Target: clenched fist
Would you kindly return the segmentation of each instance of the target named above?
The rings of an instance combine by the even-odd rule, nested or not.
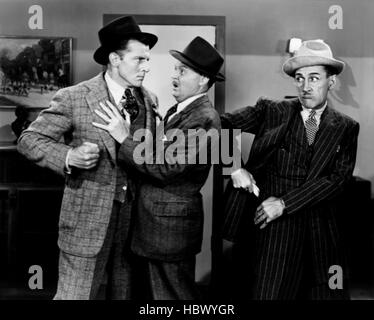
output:
[[[88,142],[84,142],[82,145],[71,150],[68,159],[68,165],[76,167],[82,169],[90,169],[96,166],[99,158],[99,153],[100,151],[98,145],[93,143]]]
[[[259,196],[259,190],[257,186],[256,187],[256,182],[252,175],[246,170],[242,168],[240,168],[231,174],[231,178],[233,183],[234,188],[242,188],[250,192],[252,192],[257,196]]]

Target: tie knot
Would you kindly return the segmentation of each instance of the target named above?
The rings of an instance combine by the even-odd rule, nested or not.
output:
[[[130,89],[128,88],[126,89],[125,90],[125,96],[126,98],[130,98],[133,97],[133,96]]]
[[[315,110],[311,110],[309,116],[309,118],[314,118],[316,114],[316,111]]]

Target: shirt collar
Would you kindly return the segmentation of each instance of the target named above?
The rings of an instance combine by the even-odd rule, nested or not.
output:
[[[322,114],[325,109],[326,109],[327,105],[327,100],[324,105],[322,105],[324,106],[318,109],[313,109],[307,108],[302,105],[302,110],[303,108],[302,112],[305,112],[309,115],[312,110],[314,110],[316,113],[316,117],[321,117]]]
[[[119,105],[120,101],[121,100],[123,95],[126,88],[123,87],[113,80],[108,73],[109,72],[105,72],[104,78],[107,84],[109,90],[113,98],[116,105]]]
[[[176,113],[178,113],[182,111],[183,109],[194,101],[201,97],[205,95],[207,93],[203,93],[190,97],[183,101],[179,103],[178,102],[177,109]]]
[[[320,123],[321,117],[323,113],[327,106],[327,100],[322,108],[316,109],[311,109],[307,108],[302,105],[302,109],[301,113],[304,123],[308,118],[310,114],[311,110],[313,110],[316,112],[315,116],[318,126]]]

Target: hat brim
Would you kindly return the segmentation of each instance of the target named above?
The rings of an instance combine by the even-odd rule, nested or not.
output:
[[[124,35],[119,38],[115,39],[112,40],[116,42],[128,39],[134,39],[139,41],[147,45],[152,49],[155,44],[157,43],[158,39],[159,38],[155,35],[150,33],[141,32],[138,32],[134,33],[130,33],[122,34]],[[95,51],[93,57],[96,62],[102,65],[107,65],[108,61],[108,57],[111,52],[113,52],[113,48],[110,48],[104,45],[102,45]]]
[[[294,57],[290,58],[284,63],[282,68],[285,73],[290,76],[293,77],[297,69],[304,67],[320,65],[330,66],[335,69],[336,74],[340,74],[343,71],[345,64],[344,62],[334,59],[322,57],[312,56],[300,56],[298,57]]]
[[[225,76],[220,73],[215,74],[208,72],[205,70],[195,62],[189,58],[184,54],[183,53],[176,50],[169,50],[169,53],[175,58],[197,72],[203,75],[213,79],[216,81],[225,81]]]

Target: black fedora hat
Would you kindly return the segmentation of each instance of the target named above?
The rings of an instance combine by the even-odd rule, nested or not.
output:
[[[118,49],[119,41],[130,39],[135,39],[147,45],[151,48],[155,45],[158,39],[156,35],[149,33],[142,32],[139,26],[135,20],[133,16],[125,16],[114,20],[99,30],[98,34],[101,45],[95,52],[93,57],[96,62],[102,65],[106,65],[108,62],[108,57],[110,53]]]
[[[176,50],[171,50],[169,51],[172,56],[197,72],[203,75],[213,79],[217,81],[224,81],[225,77],[219,72],[223,64],[224,60],[222,57],[214,47],[201,37],[196,37],[186,47],[182,53]]]

